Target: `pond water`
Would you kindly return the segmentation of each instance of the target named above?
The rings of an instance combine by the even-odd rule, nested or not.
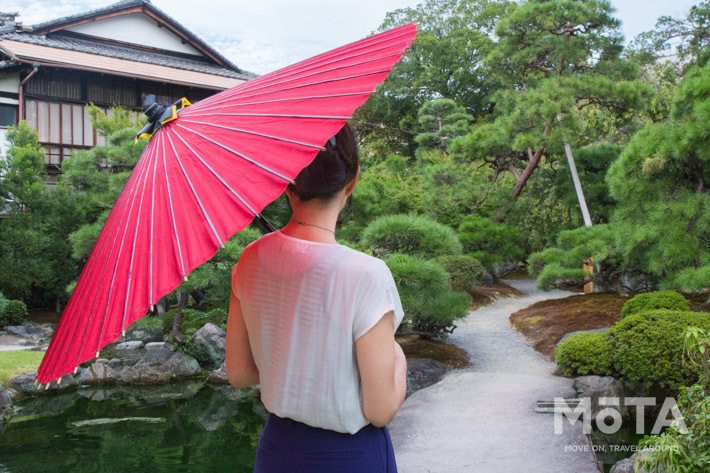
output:
[[[115,472],[251,472],[258,440],[267,415],[255,389],[236,390],[229,386],[212,386],[193,381],[141,388],[122,386],[107,388],[94,388],[27,398],[16,405],[16,412],[7,424],[0,428],[0,473]]]

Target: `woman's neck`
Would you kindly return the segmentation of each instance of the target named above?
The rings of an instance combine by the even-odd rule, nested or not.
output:
[[[339,212],[338,205],[332,205],[324,208],[317,203],[302,203],[293,209],[293,214],[288,224],[281,229],[281,232],[289,236],[306,240],[325,243],[337,243],[334,233]]]

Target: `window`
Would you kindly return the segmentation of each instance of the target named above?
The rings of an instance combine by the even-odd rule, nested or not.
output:
[[[0,104],[0,127],[13,126],[17,124],[17,112],[18,108],[16,105],[4,104]]]

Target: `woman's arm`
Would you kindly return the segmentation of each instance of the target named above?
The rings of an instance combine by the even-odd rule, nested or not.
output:
[[[400,346],[394,340],[394,316],[393,311],[388,311],[373,328],[356,340],[356,352],[362,385],[363,401],[363,413],[368,421],[377,427],[381,427],[385,425],[392,419],[403,403],[406,393],[406,378],[407,364]]]
[[[231,385],[237,388],[241,388],[254,385],[259,383],[259,372],[252,355],[250,344],[246,327],[242,313],[240,303],[233,291],[231,291],[228,322],[227,321],[226,342],[225,367],[227,377]]]

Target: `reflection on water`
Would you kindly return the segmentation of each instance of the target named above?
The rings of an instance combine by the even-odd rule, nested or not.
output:
[[[266,419],[266,413],[256,390],[236,390],[229,386],[214,387],[193,382],[184,382],[155,387],[118,387],[82,389],[68,393],[50,394],[26,399],[18,404],[16,413],[4,427],[0,427],[0,473],[117,472],[251,472],[259,436]]]

